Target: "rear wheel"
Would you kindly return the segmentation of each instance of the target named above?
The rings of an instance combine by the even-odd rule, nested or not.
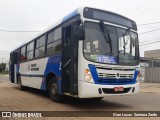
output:
[[[18,76],[17,80],[18,86],[19,91],[20,90],[24,90],[24,86],[22,85],[21,78],[22,77]]]
[[[50,78],[48,84],[49,95],[52,101],[58,102],[62,102],[62,98],[63,96],[58,93],[58,81],[54,78]]]

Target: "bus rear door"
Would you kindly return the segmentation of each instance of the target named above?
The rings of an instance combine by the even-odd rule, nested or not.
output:
[[[15,71],[16,73],[15,69],[16,70],[15,66],[18,62],[18,52],[12,52],[10,55],[10,77],[11,83],[16,83],[16,78]]]

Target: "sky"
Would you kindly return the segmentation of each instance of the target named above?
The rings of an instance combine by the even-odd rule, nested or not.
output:
[[[140,45],[140,54],[143,58],[144,54],[144,51],[148,50],[159,49],[160,43],[155,41],[160,41],[160,13],[159,15],[160,7],[160,0],[0,0],[0,62],[7,62],[9,58],[9,52],[16,48],[18,46],[30,40],[37,34],[52,25],[59,20],[61,20],[64,16],[81,6],[87,6],[99,8],[106,10],[112,11],[125,16],[132,19],[136,22],[138,26],[138,30]],[[22,31],[20,32],[12,32],[14,31]],[[156,43],[149,44],[154,41]],[[149,23],[155,23],[153,24],[147,24]],[[23,31],[29,31],[27,32],[21,32]],[[151,30],[153,32],[147,32]],[[149,42],[143,42],[147,40]]]

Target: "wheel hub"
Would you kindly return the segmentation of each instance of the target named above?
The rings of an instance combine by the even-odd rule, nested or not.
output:
[[[57,83],[53,83],[51,86],[51,91],[54,96],[57,96],[58,94],[58,90]]]

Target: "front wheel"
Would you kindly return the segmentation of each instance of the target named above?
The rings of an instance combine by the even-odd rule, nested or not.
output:
[[[63,96],[58,93],[58,81],[56,79],[52,78],[49,80],[48,86],[49,90],[48,88],[49,92],[49,95],[51,100],[57,102],[62,102],[62,98]]]

